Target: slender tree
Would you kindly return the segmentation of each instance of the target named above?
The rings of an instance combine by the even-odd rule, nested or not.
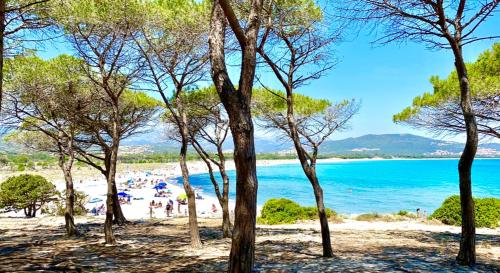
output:
[[[200,248],[202,244],[200,239],[197,219],[195,190],[190,185],[187,155],[190,139],[188,109],[183,98],[190,87],[195,85],[204,79],[208,73],[208,64],[206,40],[207,34],[207,20],[208,16],[206,4],[193,1],[170,2],[164,1],[159,1],[152,4],[146,15],[148,23],[142,27],[141,35],[136,38],[136,42],[146,61],[148,73],[144,78],[148,84],[153,86],[153,90],[159,93],[168,111],[169,119],[176,129],[181,143],[179,158],[179,162],[182,173],[184,190],[187,194],[191,243],[192,248]],[[171,83],[173,87],[173,95],[170,99],[168,87]],[[173,14],[184,14],[179,18],[175,18]]]
[[[395,41],[408,40],[423,43],[432,48],[442,48],[451,49],[455,60],[455,67],[457,75],[457,82],[460,86],[460,105],[464,122],[466,135],[466,143],[458,165],[462,219],[462,229],[459,252],[457,256],[457,263],[464,265],[474,265],[476,261],[475,241],[474,206],[472,195],[472,189],[471,170],[477,149],[478,139],[478,131],[471,92],[470,81],[463,55],[463,47],[480,40],[499,38],[498,34],[494,33],[483,36],[478,36],[476,31],[489,17],[493,16],[499,4],[499,0],[487,0],[473,1],[461,0],[457,1],[447,0],[411,0],[407,1],[391,0],[355,0],[346,2],[349,4],[346,10],[342,10],[338,13],[350,20],[375,21],[383,31],[383,35],[376,41],[382,43],[387,43]]]
[[[459,134],[464,133],[466,129],[462,115],[462,111],[460,107],[460,87],[456,84],[458,80],[456,72],[452,72],[446,79],[442,79],[437,76],[431,77],[430,81],[433,86],[433,92],[424,94],[414,98],[412,105],[406,108],[401,112],[393,116],[393,120],[398,123],[402,123],[417,128],[422,128],[439,135],[446,134]],[[495,43],[491,51],[487,50],[481,54],[476,62],[466,64],[470,81],[472,100],[472,105],[475,112],[479,134],[484,137],[500,138],[500,43]]]
[[[114,214],[115,222],[122,225],[126,221],[118,201],[115,177],[118,154],[121,137],[126,128],[120,116],[121,98],[125,91],[135,83],[142,72],[144,64],[140,55],[134,46],[133,35],[141,24],[143,18],[140,16],[143,5],[137,1],[131,0],[105,1],[74,1],[60,0],[52,12],[56,21],[64,30],[69,41],[77,53],[85,62],[87,66],[87,76],[94,85],[95,89],[106,95],[102,98],[105,103],[105,107],[111,109],[111,114],[109,118],[111,123],[110,131],[108,131],[109,141],[99,139],[97,131],[94,135],[102,148],[105,156],[104,161],[105,168],[103,173],[106,177],[108,184],[107,206],[105,227],[106,243],[115,243],[111,227]]]
[[[266,24],[257,51],[264,61],[270,68],[286,92],[285,97],[279,96],[287,103],[286,124],[282,124],[281,115],[276,116],[270,113],[264,115],[271,126],[285,131],[293,143],[303,170],[311,184],[314,191],[321,227],[323,250],[323,257],[333,257],[333,252],[331,244],[329,227],[323,200],[323,192],[316,174],[316,162],[319,146],[336,130],[342,127],[352,116],[356,110],[353,104],[346,104],[346,109],[353,110],[347,116],[337,120],[334,116],[327,112],[319,126],[310,126],[316,128],[298,128],[309,123],[316,118],[312,117],[301,117],[302,121],[297,121],[297,117],[294,111],[294,92],[303,85],[308,83],[312,80],[317,79],[325,72],[332,68],[335,62],[330,53],[331,46],[338,36],[328,33],[328,29],[322,25],[323,14],[320,7],[311,0],[293,1],[270,1],[266,7],[265,20]],[[309,153],[304,144],[303,139],[310,147],[313,153]],[[317,111],[325,111],[320,107]],[[338,108],[343,110],[343,106]]]
[[[251,112],[251,100],[256,66],[257,42],[260,28],[263,0],[255,0],[249,1],[249,11],[245,27],[241,26],[229,0],[214,0],[211,15],[209,42],[212,79],[229,118],[229,124],[234,144],[234,158],[236,169],[236,200],[234,225],[229,264],[229,272],[252,272],[254,264],[257,190],[258,186],[256,171],[256,160],[254,142],[254,129]],[[227,70],[225,56],[225,37],[227,23],[234,34],[241,50],[241,64],[238,88],[235,87],[230,78]]]
[[[211,183],[212,182],[216,196],[222,209],[222,228],[223,238],[229,238],[231,235],[231,223],[229,209],[229,177],[226,170],[226,160],[223,149],[224,142],[227,138],[229,130],[229,122],[214,86],[202,89],[196,90],[187,93],[183,96],[184,104],[188,110],[188,124],[190,143],[196,151],[207,167]],[[216,167],[222,180],[222,190],[214,172]]]
[[[72,169],[76,154],[75,149],[75,143],[78,133],[77,127],[73,121],[74,112],[80,111],[92,102],[87,95],[85,88],[89,86],[82,80],[84,74],[81,68],[82,61],[66,55],[62,55],[56,58],[46,61],[34,56],[18,56],[8,61],[6,70],[7,78],[6,86],[7,102],[4,111],[10,122],[17,130],[11,138],[31,149],[38,151],[45,151],[56,155],[66,183],[65,222],[67,236],[77,235],[77,230],[74,223],[74,209],[75,197],[73,183]],[[82,144],[80,149],[85,149]]]

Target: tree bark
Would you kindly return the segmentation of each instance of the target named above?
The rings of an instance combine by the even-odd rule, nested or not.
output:
[[[454,44],[452,47],[455,58],[455,65],[460,84],[460,88],[461,94],[460,99],[460,103],[466,127],[466,143],[458,164],[460,196],[461,204],[462,229],[460,245],[460,249],[456,259],[459,264],[472,266],[476,263],[475,238],[475,226],[474,203],[472,195],[472,186],[471,171],[478,144],[478,138],[477,125],[472,105],[472,100],[466,66],[463,58],[461,45]]]
[[[104,226],[105,238],[105,244],[115,244],[116,242],[113,232],[112,228],[114,211],[114,200],[113,202],[114,189],[116,186],[115,182],[116,168],[118,148],[118,140],[113,140],[114,145],[111,148],[111,154],[109,158],[109,167],[107,170],[107,188],[106,211],[106,217]],[[117,126],[115,122],[115,127]]]
[[[189,136],[187,116],[183,108],[183,104],[179,96],[177,100],[177,105],[181,120],[180,121],[179,128],[182,140],[179,158],[179,161],[182,173],[184,189],[186,193],[188,201],[189,225],[191,244],[191,248],[201,248],[202,245],[200,237],[197,219],[196,204],[196,198],[195,193],[190,185],[189,176],[189,171],[186,162],[187,149],[189,140]]]
[[[329,225],[323,198],[323,191],[320,185],[316,176],[315,169],[314,173],[310,180],[313,187],[316,203],[318,211],[318,215],[320,222],[321,231],[322,239],[323,253],[323,257],[333,257],[333,253],[330,234]]]
[[[4,75],[3,71],[4,63],[5,46],[4,44],[5,40],[4,36],[5,32],[5,19],[6,13],[5,15],[6,9],[6,0],[2,0],[1,2],[0,0],[0,113],[2,109],[3,97],[3,81]]]
[[[74,221],[74,211],[75,195],[74,191],[72,174],[70,169],[60,166],[63,170],[66,184],[66,190],[65,213],[65,222],[66,232],[68,236],[73,236],[77,235],[77,230]]]
[[[234,144],[234,159],[236,170],[236,197],[235,216],[228,272],[252,272],[255,259],[255,236],[257,191],[258,185],[256,170],[256,160],[254,142],[254,131],[250,108],[256,64],[256,43],[260,26],[260,20],[262,1],[258,0],[252,1],[249,16],[249,20],[245,32],[241,28],[231,9],[229,1],[223,0],[214,0],[211,17],[211,27],[209,37],[209,41],[211,68],[211,75],[220,98],[229,117],[229,124]],[[224,47],[226,22],[230,22],[232,30],[236,35],[242,51],[242,59],[238,91],[235,89],[230,79],[226,68]]]
[[[222,224],[223,238],[227,238],[231,237],[232,233],[232,228],[229,210],[229,179],[226,173],[224,168],[222,167],[220,171],[223,181],[223,196],[221,202],[221,204],[223,220]],[[225,163],[220,163],[223,164]]]
[[[118,193],[116,183],[116,177],[112,177],[113,181],[115,181],[113,184],[113,218],[114,216],[113,224],[124,225],[127,221],[123,213],[121,206],[120,202],[119,204]]]

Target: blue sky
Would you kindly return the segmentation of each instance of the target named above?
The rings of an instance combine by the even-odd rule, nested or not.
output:
[[[448,50],[429,50],[424,45],[411,42],[383,45],[373,45],[374,35],[362,30],[358,35],[349,37],[336,46],[336,55],[340,62],[337,66],[323,77],[296,91],[313,97],[324,98],[335,101],[351,98],[361,100],[362,104],[358,115],[352,120],[350,129],[346,131],[337,133],[331,139],[340,139],[359,136],[366,134],[411,133],[425,136],[427,132],[392,123],[392,115],[399,112],[405,107],[410,105],[414,97],[428,91],[433,91],[428,79],[433,75],[445,77],[454,69],[452,52]],[[466,61],[473,62],[481,52],[490,48],[495,41],[489,40],[467,45],[464,49],[464,54]],[[52,57],[62,53],[69,53],[68,46],[61,41],[52,43],[38,52],[44,57]],[[478,34],[499,34],[500,15],[496,14],[478,29]],[[452,140],[461,140],[461,137],[456,137]],[[273,77],[267,74],[266,79]]]

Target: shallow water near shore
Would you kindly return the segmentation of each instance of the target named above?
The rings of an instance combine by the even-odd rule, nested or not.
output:
[[[371,212],[389,213],[401,210],[414,211],[419,208],[429,214],[439,207],[445,198],[450,195],[459,193],[457,164],[459,159],[421,159],[417,160],[373,160],[326,163],[318,163],[317,170],[324,193],[325,205],[340,213],[349,214],[355,214]],[[258,178],[259,182],[258,197],[258,204],[263,205],[269,198],[289,198],[303,205],[315,205],[314,196],[311,187],[299,164],[284,164],[286,165],[264,166],[258,167]],[[500,159],[477,159],[474,163],[472,172],[473,184],[473,193],[475,197],[500,197]],[[201,186],[206,194],[213,194],[213,187],[207,174],[196,174],[191,176],[191,182],[193,186]],[[230,181],[230,198],[235,199],[235,171],[229,171]]]

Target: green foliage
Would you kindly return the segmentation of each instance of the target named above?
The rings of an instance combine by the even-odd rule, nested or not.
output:
[[[473,100],[477,100],[484,97],[488,97],[497,94],[500,89],[500,43],[495,43],[491,50],[487,50],[481,54],[476,62],[466,64]],[[432,76],[430,81],[433,86],[433,93],[427,92],[420,96],[415,97],[411,106],[406,108],[399,113],[393,116],[393,122],[404,122],[419,114],[422,108],[427,107],[434,107],[438,108],[442,105],[451,102],[459,103],[460,89],[458,77],[456,71],[452,71],[446,79],[442,79],[437,76]]]
[[[281,91],[274,90],[270,91],[265,89],[254,89],[252,100],[256,107],[253,108],[254,114],[258,116],[271,113],[286,113],[287,106],[286,99],[286,95]],[[293,96],[295,113],[300,116],[310,116],[324,112],[327,108],[331,106],[331,102],[325,99],[317,99],[294,92]]]
[[[397,214],[397,215],[402,216],[407,216],[411,214],[407,211],[405,210],[404,210],[400,210]]]
[[[500,198],[474,198],[475,206],[475,219],[476,227],[485,227],[494,228],[499,226],[500,216]],[[458,195],[454,195],[447,198],[443,203],[431,216],[431,217],[439,220],[445,224],[458,226],[461,225],[461,215],[460,198]]]
[[[74,193],[75,197],[74,208],[74,215],[77,216],[83,216],[87,214],[87,209],[84,207],[88,204],[89,198],[89,196],[82,191],[79,191],[75,190]],[[65,201],[66,191],[65,189],[61,195],[61,201],[56,202],[56,206],[54,214],[60,216],[64,216],[65,212]]]
[[[57,194],[57,191],[54,185],[41,176],[24,174],[25,175],[14,176],[9,178],[0,185],[0,208],[4,208],[7,210],[11,210],[18,211],[22,209],[25,211],[26,216],[35,216],[37,211],[43,204],[47,202]]]
[[[264,205],[261,212],[261,216],[257,219],[259,223],[272,225],[279,224],[285,224],[294,223],[300,220],[312,220],[317,218],[318,216],[316,207],[302,207],[297,203],[291,200],[283,198],[278,199],[269,199]],[[338,215],[330,209],[326,209],[327,217],[334,217]]]

